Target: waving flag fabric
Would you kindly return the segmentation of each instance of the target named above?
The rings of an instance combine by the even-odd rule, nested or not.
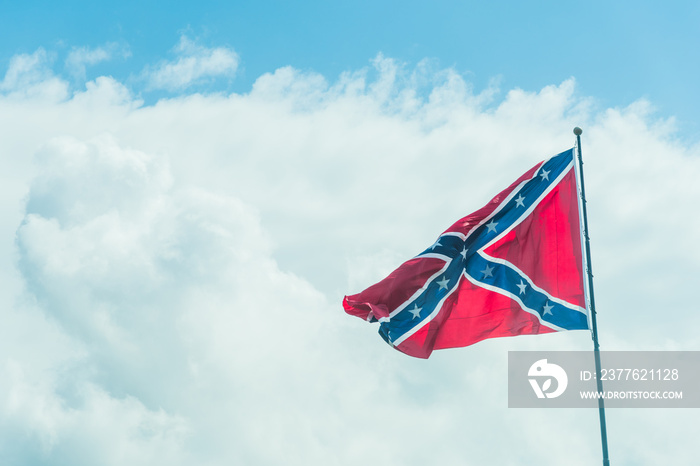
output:
[[[462,347],[490,338],[589,328],[584,293],[579,208],[573,148],[533,167],[481,209],[459,220],[444,232],[432,246],[400,266],[385,279],[357,294],[345,297],[343,305],[347,313],[379,324],[379,333],[388,344],[411,356],[426,358],[436,349]]]

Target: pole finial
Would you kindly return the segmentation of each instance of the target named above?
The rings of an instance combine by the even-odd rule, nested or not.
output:
[[[580,136],[582,133],[583,132],[581,128],[580,127],[576,127],[573,129],[573,133],[577,136]]]

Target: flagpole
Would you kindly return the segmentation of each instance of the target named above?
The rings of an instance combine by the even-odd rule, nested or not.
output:
[[[576,126],[573,131],[577,139],[577,147],[579,167],[582,211],[583,223],[584,245],[586,257],[586,264],[588,283],[590,310],[593,342],[597,387],[599,393],[603,393],[603,386],[601,378],[601,367],[596,314],[594,297],[593,280],[587,218],[587,213],[584,182],[584,178],[581,145],[581,139],[582,129]],[[608,454],[607,433],[604,406],[604,399],[599,396],[598,401],[603,458],[603,466],[610,466]]]

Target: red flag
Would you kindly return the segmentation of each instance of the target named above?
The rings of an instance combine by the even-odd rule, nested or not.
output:
[[[357,294],[345,297],[343,305],[347,313],[379,324],[379,335],[398,350],[415,357],[427,358],[434,349],[461,347],[489,338],[589,328],[584,293],[579,208],[573,148],[535,166],[479,210],[459,220],[444,232],[432,246],[400,266],[385,279]]]

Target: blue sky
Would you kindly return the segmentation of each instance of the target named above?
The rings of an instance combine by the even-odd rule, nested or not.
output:
[[[486,87],[491,79],[498,79],[504,88],[518,87],[531,91],[574,76],[579,94],[596,97],[603,106],[624,106],[641,97],[649,99],[662,116],[676,116],[682,136],[697,141],[700,125],[695,109],[700,93],[695,83],[700,67],[693,54],[700,40],[700,6],[695,2],[588,2],[584,4],[549,1],[532,3],[455,1],[355,2],[285,1],[233,2],[221,1],[181,2],[177,6],[164,2],[91,2],[87,1],[43,2],[17,2],[3,6],[0,59],[5,66],[12,55],[42,47],[63,55],[72,47],[95,47],[112,41],[128,48],[131,56],[90,70],[88,78],[106,72],[122,80],[147,63],[166,54],[183,31],[207,44],[232,47],[241,55],[242,65],[235,79],[216,83],[220,88],[246,93],[255,79],[263,73],[287,65],[303,70],[312,70],[333,79],[342,72],[363,67],[378,53],[413,64],[425,58],[437,60],[441,67],[452,67],[465,74],[477,89]]]
[[[507,408],[507,352],[515,350],[591,350],[588,331],[486,340],[470,347],[435,352],[428,361],[410,358],[386,345],[374,326],[343,313],[341,299],[371,285],[429,245],[454,221],[477,209],[539,161],[574,146],[573,126],[582,128],[599,331],[603,350],[699,350],[696,292],[700,261],[697,239],[700,166],[697,71],[698,5],[689,2],[633,3],[355,2],[351,3],[205,2],[183,4],[126,2],[5,2],[0,13],[0,336],[0,463],[11,465],[348,465],[503,464],[583,466],[601,461],[596,410],[520,410]],[[699,428],[694,410],[609,410],[610,453],[614,465],[695,464]]]

